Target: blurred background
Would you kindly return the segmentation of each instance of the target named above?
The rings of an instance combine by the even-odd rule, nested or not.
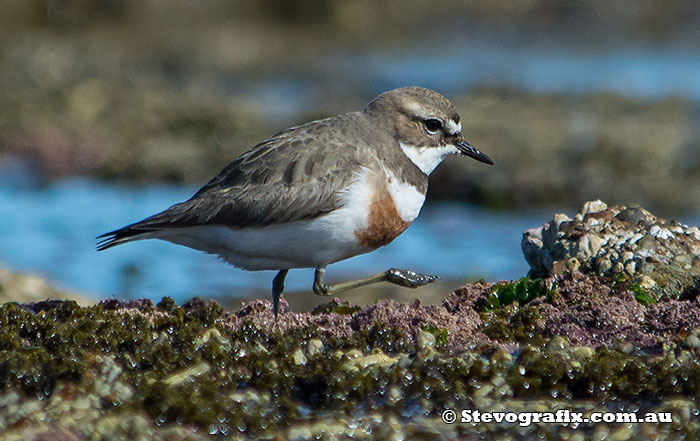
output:
[[[182,0],[27,0],[1,2],[0,28],[0,268],[40,274],[57,287],[95,299],[172,296],[179,301],[195,296],[235,299],[268,296],[273,272],[250,273],[230,268],[213,257],[165,243],[142,241],[97,254],[94,237],[185,200],[237,155],[281,129],[314,119],[359,109],[384,90],[410,85],[429,87],[447,95],[460,110],[466,139],[495,160],[495,167],[451,157],[432,175],[427,205],[414,225],[389,247],[329,267],[329,282],[377,272],[393,265],[441,275],[443,282],[435,290],[442,296],[468,279],[517,279],[529,270],[519,250],[522,231],[550,220],[555,211],[573,215],[585,200],[600,199],[612,204],[638,204],[658,214],[696,225],[700,223],[700,2],[673,0],[598,0],[583,2],[560,0],[502,0],[425,2],[413,0],[188,1]],[[297,270],[287,279],[290,296],[310,297],[312,270]],[[370,290],[365,301],[388,295],[406,299],[424,296],[424,291],[382,292]],[[0,290],[13,280],[5,270]]]

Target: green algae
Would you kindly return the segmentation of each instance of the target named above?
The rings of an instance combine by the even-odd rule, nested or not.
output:
[[[657,303],[659,299],[657,299],[651,291],[642,287],[638,281],[634,281],[624,273],[617,273],[612,278],[610,285],[614,292],[621,292],[627,290],[631,291],[634,295],[636,301],[645,306]],[[682,294],[677,296],[672,296],[673,298],[682,297]]]
[[[495,285],[490,296],[488,297],[486,305],[483,307],[483,311],[487,311],[506,306],[517,302],[521,305],[524,305],[535,298],[554,292],[553,287],[546,287],[544,281],[540,278],[532,279],[528,277],[523,277],[516,281],[511,283]]]
[[[156,306],[158,309],[166,312],[170,312],[174,311],[178,308],[177,307],[176,303],[173,298],[166,296],[161,299],[161,300]]]
[[[480,313],[482,323],[480,330],[490,338],[495,341],[505,342],[503,343],[514,342],[536,345],[542,345],[545,341],[544,335],[547,335],[548,331],[541,316],[541,306],[535,307],[520,308],[518,304],[516,303],[504,307]]]
[[[331,313],[339,314],[344,315],[352,315],[357,312],[361,311],[362,308],[347,301],[338,302],[334,300],[330,302],[322,304],[317,306],[313,309],[312,314]]]
[[[630,291],[634,292],[635,299],[644,306],[648,306],[652,304],[657,303],[657,299],[647,290],[643,288],[640,284],[635,282],[630,287]]]
[[[520,352],[514,355],[492,345],[480,345],[463,353],[451,354],[440,346],[447,344],[446,330],[428,325],[425,330],[435,336],[437,350],[419,350],[397,329],[381,322],[348,338],[324,337],[314,326],[295,328],[285,333],[256,327],[250,320],[230,327],[219,305],[195,299],[179,307],[166,298],[154,307],[143,304],[144,312],[97,306],[82,308],[73,302],[64,302],[36,313],[13,303],[0,306],[0,396],[17,393],[26,398],[50,403],[65,400],[72,402],[95,396],[103,419],[127,414],[144,416],[156,427],[191,427],[217,435],[283,433],[293,425],[319,418],[340,421],[374,412],[401,419],[440,414],[444,410],[515,400],[553,399],[604,402],[615,400],[656,404],[668,397],[682,396],[692,400],[700,390],[700,364],[690,351],[670,348],[662,355],[649,355],[616,348],[571,347],[561,336],[545,341],[537,324],[537,308],[518,308],[517,303],[481,315],[491,320],[484,331],[507,341],[523,341]],[[498,323],[510,315],[509,323]],[[7,416],[10,422],[22,419]]]
[[[435,336],[435,348],[446,348],[448,343],[448,330],[444,328],[440,328],[432,325],[426,325],[423,329],[428,332]]]

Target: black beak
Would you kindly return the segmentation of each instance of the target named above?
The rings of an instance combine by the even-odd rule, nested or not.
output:
[[[481,152],[464,140],[456,144],[456,146],[462,154],[470,157],[479,161],[490,165],[494,164],[492,160],[485,154]]]

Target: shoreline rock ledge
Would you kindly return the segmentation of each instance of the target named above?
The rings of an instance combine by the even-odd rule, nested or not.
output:
[[[692,299],[700,295],[700,229],[696,226],[688,226],[675,221],[658,217],[638,206],[608,206],[604,201],[587,201],[573,219],[564,214],[555,214],[553,220],[542,226],[524,231],[521,245],[524,256],[530,267],[530,276],[535,277],[546,277],[552,274],[557,274],[567,269],[578,270],[586,274],[602,277],[612,283],[622,281],[651,293],[657,301],[662,298],[677,299]]]

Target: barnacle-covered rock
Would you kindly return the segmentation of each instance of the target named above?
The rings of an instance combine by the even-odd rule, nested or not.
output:
[[[542,226],[528,230],[523,234],[522,249],[525,257],[531,268],[531,275],[541,277],[560,272],[573,264],[584,273],[602,276],[614,281],[625,281],[631,286],[638,286],[653,293],[655,298],[695,298],[700,291],[700,229],[656,216],[639,206],[609,206],[601,201],[590,201],[572,219],[562,214],[555,215],[553,220]]]
[[[352,334],[332,320],[337,313],[284,313],[274,323],[270,302],[226,312],[215,303],[194,300],[179,306],[167,298],[160,302],[110,300],[84,308],[71,301],[0,305],[0,431],[5,439],[55,440],[126,439],[172,440],[341,439],[429,439],[504,439],[517,431],[517,439],[567,439],[595,430],[601,438],[626,439],[631,436],[661,439],[689,438],[700,429],[696,416],[700,366],[697,362],[700,330],[700,306],[697,301],[667,301],[646,307],[628,298],[630,293],[614,294],[597,280],[576,272],[551,277],[547,282],[555,296],[479,313],[472,331],[459,333],[447,316],[469,318],[487,297],[491,286],[482,282],[463,286],[438,307],[384,302],[349,316],[341,314]],[[596,425],[587,423],[572,427],[560,424],[445,424],[440,416],[447,410],[476,409],[482,412],[555,412],[560,409],[587,413],[606,410],[613,399],[618,411],[635,412],[642,418],[649,412],[671,412],[674,424]],[[422,320],[430,314],[436,316],[430,325]],[[605,306],[617,297],[616,307]],[[520,337],[510,340],[506,332]],[[534,329],[539,335],[527,336]]]

